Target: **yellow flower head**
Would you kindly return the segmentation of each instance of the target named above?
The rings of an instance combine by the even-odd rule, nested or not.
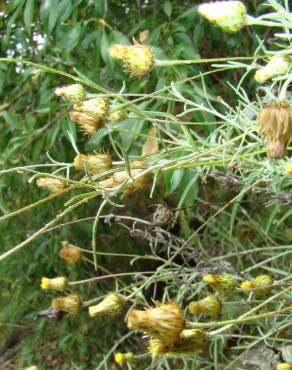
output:
[[[194,315],[202,313],[203,315],[208,316],[212,316],[210,317],[217,316],[219,313],[221,308],[221,304],[217,297],[214,296],[214,295],[210,295],[198,301],[196,301],[190,302],[188,307],[190,312]]]
[[[125,45],[112,45],[109,49],[109,53],[112,58],[120,60],[127,71],[128,70],[130,72],[131,76],[139,78],[144,76],[148,74],[151,70],[153,66],[154,62],[154,55],[149,46],[135,42],[134,45],[129,46]]]
[[[241,1],[217,1],[199,5],[198,9],[198,13],[212,23],[213,23],[225,31],[233,33],[238,31],[244,27],[247,23],[247,13],[246,9],[244,5]]]
[[[128,113],[125,109],[113,106],[112,108],[111,106],[110,112],[108,118],[108,120],[112,123],[116,124],[121,122],[126,119],[127,119],[128,115]]]
[[[245,281],[241,283],[241,289],[246,290],[254,290],[254,294],[259,295],[261,295],[270,294],[272,287],[273,283],[273,279],[268,275],[262,274],[264,275],[260,275],[253,279],[249,281]]]
[[[259,83],[264,83],[274,77],[287,73],[291,64],[291,60],[288,56],[280,55],[274,55],[270,60],[266,65],[266,66],[260,68],[255,74],[255,80]]]
[[[282,363],[277,365],[277,370],[292,370],[292,363],[290,362],[288,363]]]
[[[235,288],[235,282],[231,275],[220,275],[208,274],[203,276],[202,280],[209,285],[216,291],[228,294],[233,292]]]
[[[38,367],[34,365],[31,366],[25,369],[26,370],[38,370]]]
[[[285,164],[285,169],[287,173],[288,174],[292,175],[292,162],[289,162]]]
[[[49,290],[64,291],[67,287],[68,283],[66,278],[64,277],[58,277],[50,279],[45,277],[43,277],[41,281],[41,288],[45,290]]]
[[[184,327],[184,316],[182,311],[178,305],[172,302],[164,304],[156,302],[156,307],[151,309],[147,309],[144,311],[135,310],[131,310],[128,317],[128,322],[127,324],[130,329],[137,329],[142,331],[146,333],[155,339],[161,340],[167,345],[175,343],[180,337],[180,334]]]
[[[112,160],[110,155],[101,153],[97,153],[99,154],[92,155],[88,155],[78,154],[74,159],[74,166],[76,170],[80,171],[84,171],[86,167],[91,174],[97,174],[105,171],[111,168],[112,166]]]
[[[58,96],[63,96],[73,103],[78,103],[82,102],[85,98],[86,96],[86,92],[84,88],[81,84],[74,84],[72,85],[66,86],[58,88],[55,90],[55,94]]]
[[[92,98],[87,100],[85,100],[80,103],[74,104],[74,110],[90,114],[91,115],[96,118],[102,119],[103,118],[108,114],[109,110],[109,105],[107,100],[103,98],[97,97],[96,98]]]
[[[38,177],[36,181],[37,186],[40,188],[46,189],[53,193],[55,193],[63,190],[67,187],[67,183],[65,180],[48,177]]]
[[[89,314],[91,317],[102,316],[115,315],[120,314],[126,302],[125,298],[120,295],[113,293],[111,294],[110,294],[98,304],[94,306],[90,306],[89,309]]]
[[[71,244],[67,241],[62,241],[61,244],[62,244],[62,248],[59,253],[60,258],[70,263],[75,263],[80,260],[81,256],[81,249],[78,247]]]
[[[122,365],[127,362],[131,362],[134,358],[134,354],[132,352],[122,353],[119,352],[114,355],[114,359],[117,364]]]
[[[59,297],[52,300],[52,308],[57,311],[61,311],[66,312],[71,316],[73,316],[77,315],[80,311],[82,304],[80,299],[78,295],[74,294],[71,294],[65,297]]]
[[[268,146],[267,153],[269,159],[279,159],[283,158],[286,154],[287,147],[290,140],[292,136],[292,109],[289,103],[285,101],[276,101],[264,107],[264,108],[259,115],[258,119],[259,123],[260,133],[266,137],[268,142]]]
[[[90,135],[94,134],[96,132],[101,128],[104,127],[102,120],[86,112],[73,111],[69,113],[70,120],[71,119],[74,123],[78,124],[85,134]]]

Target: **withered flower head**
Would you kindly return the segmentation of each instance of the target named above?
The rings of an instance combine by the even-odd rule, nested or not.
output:
[[[225,31],[233,33],[238,31],[244,27],[247,23],[247,13],[246,9],[244,5],[241,1],[215,1],[217,2],[206,3],[199,5],[198,9],[198,13],[212,23],[216,24],[219,27]]]
[[[85,98],[86,96],[86,92],[84,88],[81,84],[72,84],[74,85],[65,86],[58,88],[55,90],[55,94],[58,96],[63,96],[73,103],[78,103],[82,102]]]
[[[74,104],[74,110],[90,114],[96,118],[102,119],[103,118],[108,114],[109,110],[109,105],[107,100],[103,98],[99,97],[95,97],[97,98],[93,98],[86,100],[85,100],[80,103]]]
[[[165,345],[169,345],[173,344],[179,340],[180,334],[184,327],[184,316],[182,311],[178,305],[172,302],[164,304],[157,302],[155,302],[156,307],[151,309],[146,309],[145,311],[135,310],[131,310],[128,317],[128,322],[127,324],[130,329],[137,329],[144,332],[149,335],[155,339],[161,340]]]
[[[291,61],[290,57],[282,55],[274,55],[266,65],[258,70],[255,74],[255,80],[259,83],[264,83],[274,77],[287,73],[291,65]]]
[[[91,317],[102,316],[108,316],[120,314],[126,302],[125,298],[120,295],[113,293],[111,294],[110,294],[98,304],[94,306],[90,306],[88,310]]]
[[[274,101],[272,104],[266,105],[259,115],[258,119],[259,123],[260,133],[266,137],[268,142],[268,146],[267,153],[269,159],[279,159],[283,158],[286,154],[287,147],[290,140],[292,136],[292,109],[287,101]]]
[[[217,297],[213,295],[210,295],[200,300],[190,302],[188,307],[191,314],[195,315],[198,314],[202,313],[204,315],[213,317],[218,315],[221,309],[221,304]]]
[[[67,312],[70,316],[74,316],[78,314],[80,311],[82,304],[80,299],[78,295],[76,294],[70,294],[69,296],[63,297],[54,298],[52,301],[52,308],[57,311],[62,311]]]
[[[272,289],[273,281],[273,280],[269,275],[263,274],[264,275],[260,275],[255,278],[251,280],[242,282],[240,288],[241,286],[241,289],[249,291],[250,290],[254,290],[254,294],[259,295],[271,294],[270,293]]]
[[[152,357],[154,358],[160,355],[164,355],[168,356],[175,355],[190,355],[201,352],[205,345],[208,339],[207,335],[204,331],[197,329],[188,329],[181,332],[179,340],[173,344],[167,345],[161,339],[150,338],[149,345],[149,351]]]
[[[59,253],[60,258],[65,260],[70,263],[75,263],[80,260],[81,256],[81,249],[78,247],[72,244],[67,241],[61,241],[62,247]]]
[[[76,170],[80,171],[84,171],[86,166],[91,175],[92,174],[97,174],[107,170],[111,168],[112,166],[112,160],[110,155],[101,153],[98,153],[94,155],[88,155],[78,154],[74,159],[74,166]]]
[[[216,291],[221,292],[227,294],[229,294],[233,292],[235,288],[235,282],[232,276],[228,275],[220,275],[208,274],[203,276],[202,280],[209,285]]]
[[[66,278],[64,277],[58,277],[50,279],[45,277],[42,277],[41,284],[41,288],[44,290],[50,290],[63,291],[67,288],[68,282]]]
[[[127,71],[128,70],[130,72],[131,76],[139,78],[144,76],[148,74],[151,70],[153,66],[154,62],[154,55],[151,49],[148,45],[142,44],[135,42],[134,45],[129,46],[125,45],[112,45],[109,49],[109,53],[111,57],[120,60]]]
[[[40,188],[48,189],[50,192],[55,193],[63,190],[67,187],[67,183],[65,180],[61,179],[54,178],[48,177],[38,177],[36,181],[37,186]]]
[[[134,354],[132,352],[122,353],[119,352],[114,355],[114,359],[117,364],[122,365],[126,363],[126,362],[130,362],[133,361],[134,357]]]
[[[78,124],[85,134],[90,135],[94,134],[96,132],[101,128],[104,127],[102,120],[86,112],[73,111],[69,113],[70,118],[74,123]]]

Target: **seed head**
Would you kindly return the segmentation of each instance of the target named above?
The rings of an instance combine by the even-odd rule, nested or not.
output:
[[[104,127],[102,120],[86,112],[73,111],[69,113],[69,115],[71,120],[80,126],[80,127],[84,132],[85,134],[90,135],[94,134],[96,132],[101,128]]]
[[[42,277],[41,284],[41,288],[44,290],[49,290],[64,291],[67,287],[68,283],[66,278],[64,277],[58,277],[50,279],[45,277]]]
[[[288,56],[278,55],[274,55],[270,60],[266,65],[266,66],[260,68],[255,74],[255,80],[259,83],[264,83],[274,77],[287,73],[291,64],[291,60]]]
[[[245,281],[241,283],[241,289],[246,290],[251,290],[255,289],[254,294],[259,295],[263,295],[272,293],[271,292],[273,283],[273,279],[268,275],[263,274],[265,275],[260,275],[253,279],[249,281]]]
[[[112,160],[110,156],[111,155],[100,153],[93,155],[88,155],[78,154],[74,159],[74,166],[76,170],[80,171],[84,171],[86,167],[91,174],[97,174],[105,171],[111,168],[112,166]]]
[[[148,309],[144,311],[135,310],[131,310],[128,317],[128,322],[127,324],[130,329],[137,329],[144,332],[149,335],[155,339],[161,340],[165,345],[169,345],[173,344],[179,340],[181,331],[183,330],[184,324],[184,316],[182,311],[178,305],[172,302],[166,304],[162,304],[158,302],[155,302],[156,308]]]
[[[103,118],[108,114],[109,110],[109,105],[107,100],[99,97],[95,97],[97,98],[93,98],[86,100],[85,100],[80,103],[74,104],[74,110],[82,112],[87,113],[91,115],[96,118],[102,119]]]
[[[218,1],[213,3],[206,3],[199,5],[198,9],[198,13],[212,23],[216,24],[219,27],[225,31],[232,33],[236,32],[242,29],[247,23],[247,12],[245,7],[243,3],[239,1]]]
[[[279,159],[283,158],[286,154],[287,147],[290,140],[292,136],[292,109],[288,102],[284,101],[276,101],[264,107],[264,108],[259,115],[258,119],[260,131],[262,135],[266,136],[268,142],[268,146],[267,153],[269,159]]]
[[[41,177],[37,179],[36,183],[39,188],[41,188],[48,189],[50,192],[55,193],[64,190],[67,186],[67,184],[65,180],[48,177]]]
[[[85,98],[86,96],[86,92],[84,88],[81,84],[72,84],[74,85],[65,86],[58,88],[54,91],[57,96],[63,96],[73,103],[78,103],[82,102]]]
[[[218,275],[208,274],[203,276],[202,280],[209,285],[216,291],[228,294],[233,292],[235,288],[235,282],[231,275]]]
[[[78,247],[72,244],[71,244],[67,241],[61,241],[62,247],[59,253],[60,258],[70,263],[75,263],[80,260],[81,256],[81,249]]]
[[[142,44],[135,42],[134,45],[129,46],[125,45],[112,45],[109,49],[109,53],[112,58],[117,59],[121,61],[126,70],[128,70],[132,77],[140,78],[148,74],[151,70],[153,66],[154,62],[154,55],[151,49],[148,45]]]
[[[78,295],[74,294],[70,294],[69,296],[56,298],[52,300],[52,308],[57,311],[62,311],[66,312],[70,315],[68,316],[73,316],[77,315],[80,311],[82,303]]]
[[[131,362],[134,358],[134,354],[132,352],[122,353],[119,352],[114,355],[114,359],[117,364],[122,365],[126,363],[127,362]]]
[[[292,370],[292,362],[288,362],[290,363],[282,363],[277,365],[277,370]]]
[[[120,314],[126,302],[125,298],[120,295],[113,293],[111,294],[110,294],[103,300],[98,304],[94,306],[90,306],[88,310],[89,310],[89,314],[91,317],[102,316],[108,316]]]
[[[216,298],[214,295],[210,295],[198,301],[194,301],[190,302],[188,307],[190,312],[194,315],[202,313],[203,315],[212,317],[218,315],[221,309],[221,304],[217,297]]]

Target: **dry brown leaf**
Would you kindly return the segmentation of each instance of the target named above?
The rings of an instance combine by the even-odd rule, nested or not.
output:
[[[143,146],[142,151],[142,156],[146,155],[150,155],[154,153],[158,152],[159,148],[158,141],[156,137],[156,135],[157,131],[155,127],[152,127],[148,132],[146,141]]]
[[[147,29],[144,30],[139,33],[139,39],[140,43],[144,43],[147,38],[149,35],[149,30]]]

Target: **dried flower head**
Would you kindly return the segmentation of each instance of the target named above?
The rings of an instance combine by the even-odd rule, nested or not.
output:
[[[217,1],[210,3],[206,3],[199,5],[198,9],[198,13],[212,23],[216,24],[219,27],[225,31],[233,33],[238,31],[242,29],[248,22],[248,18],[246,9],[244,5],[241,1]]]
[[[179,340],[180,334],[184,327],[184,316],[182,311],[178,305],[172,302],[164,304],[157,302],[155,302],[156,308],[148,309],[144,311],[136,310],[131,310],[128,317],[128,322],[127,324],[130,329],[137,329],[142,331],[146,333],[155,339],[158,339],[162,341],[167,345],[173,344]]]
[[[55,193],[63,190],[67,187],[67,183],[66,180],[48,177],[38,177],[36,181],[37,186],[40,188],[48,189],[50,192]]]
[[[59,253],[60,258],[65,260],[70,263],[75,263],[80,260],[81,256],[81,249],[78,247],[72,244],[67,241],[61,241],[62,247]]]
[[[97,174],[105,171],[111,168],[112,166],[112,160],[110,155],[101,153],[98,153],[94,155],[88,155],[78,154],[74,159],[74,163],[73,163],[76,170],[80,171],[84,171],[86,167],[91,174]]]
[[[41,288],[45,290],[50,290],[63,291],[67,288],[68,284],[68,282],[66,278],[64,277],[58,277],[50,279],[45,277],[42,277],[41,284]]]
[[[285,170],[287,173],[288,174],[292,175],[292,162],[289,162],[285,164]]]
[[[135,169],[131,169],[131,174],[134,180],[130,179],[129,175],[127,171],[118,171],[114,173],[111,177],[105,180],[99,181],[99,185],[104,188],[112,188],[120,185],[127,181],[126,186],[123,191],[126,196],[136,191],[142,190],[148,185],[149,181],[149,175],[145,175],[138,177],[143,171],[143,169],[133,168]],[[130,163],[130,167],[140,167],[145,166],[145,163],[140,161],[134,161]]]
[[[87,100],[85,100],[80,103],[74,104],[74,110],[90,114],[91,115],[96,118],[102,119],[103,118],[108,114],[109,110],[109,105],[107,100],[103,98],[97,97],[96,98],[92,98]]]
[[[254,79],[259,83],[264,83],[274,77],[287,73],[291,64],[291,60],[288,56],[280,55],[274,55],[265,66],[256,71]]]
[[[80,311],[82,304],[80,299],[78,295],[76,294],[71,294],[65,297],[59,297],[52,300],[52,308],[57,311],[61,311],[66,312],[71,316],[73,316],[77,315]]]
[[[242,282],[240,288],[244,290],[254,290],[254,294],[259,295],[270,294],[272,289],[273,284],[273,280],[269,275],[263,274],[264,275],[260,275],[253,279],[249,281],[246,281]]]
[[[167,346],[162,340],[154,338],[150,338],[149,345],[149,351],[152,357],[154,358],[160,355],[164,355],[168,356],[173,355],[189,355],[201,352],[207,342],[208,338],[205,332],[201,330],[197,329],[188,329],[181,332],[179,340],[173,344]]]
[[[209,285],[216,291],[228,294],[233,292],[235,288],[235,282],[232,276],[228,275],[218,275],[208,274],[203,276],[202,280]]]
[[[117,364],[122,365],[126,363],[126,362],[130,362],[133,361],[134,357],[134,354],[132,352],[122,353],[119,352],[114,355],[114,359]]]
[[[102,120],[86,112],[73,111],[69,113],[70,118],[74,123],[78,124],[85,134],[90,135],[94,134],[96,132],[101,128],[104,127]]]
[[[200,300],[190,302],[188,306],[190,313],[194,315],[202,313],[204,315],[213,317],[218,315],[221,309],[221,304],[217,297],[213,295],[208,295],[208,296]]]
[[[128,70],[130,72],[131,76],[139,78],[144,76],[148,74],[151,70],[153,66],[154,62],[154,55],[151,49],[148,45],[142,44],[135,42],[134,45],[129,46],[125,45],[112,45],[109,49],[109,53],[112,58],[120,60],[127,71]]]
[[[258,119],[259,123],[260,133],[267,137],[268,144],[267,153],[269,159],[279,159],[283,158],[286,154],[287,147],[290,140],[292,136],[292,109],[287,101],[274,101],[272,104],[266,105],[259,115]]]
[[[121,122],[126,119],[127,119],[128,115],[128,112],[123,108],[118,107],[114,106],[110,108],[110,111],[108,116],[108,120],[111,122],[116,124]]]
[[[111,294],[110,294],[98,304],[94,306],[90,306],[88,310],[91,317],[102,316],[108,316],[120,314],[126,302],[126,299],[120,295],[113,293]]]
[[[86,92],[84,88],[81,84],[72,84],[74,85],[65,86],[58,88],[54,91],[57,96],[63,96],[73,103],[79,103],[83,101],[86,97]]]
[[[289,362],[285,363],[282,363],[277,365],[277,370],[292,370],[292,362],[287,363]]]

